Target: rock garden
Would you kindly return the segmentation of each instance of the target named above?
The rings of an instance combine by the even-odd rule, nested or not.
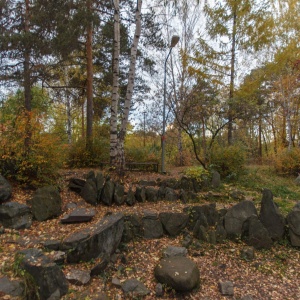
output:
[[[0,299],[184,299],[297,299],[300,294],[300,251],[300,202],[296,204],[285,216],[278,209],[271,190],[263,189],[258,203],[236,190],[229,196],[219,192],[220,178],[216,172],[209,181],[200,182],[184,176],[177,176],[142,173],[121,180],[99,170],[63,172],[63,181],[60,187],[46,186],[26,193],[0,175],[0,236],[1,244]]]

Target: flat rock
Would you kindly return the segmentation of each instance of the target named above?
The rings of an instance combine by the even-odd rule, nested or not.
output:
[[[0,296],[2,292],[4,295],[8,295],[14,297],[21,297],[23,293],[24,289],[24,288],[23,284],[19,281],[15,280],[11,280],[7,277],[4,277],[0,278]],[[11,298],[6,298],[9,299]]]
[[[92,220],[92,219],[95,215],[95,211],[94,209],[78,208],[77,208],[69,214],[65,216],[61,219],[61,223],[75,223],[88,222]]]
[[[138,297],[145,296],[151,292],[146,288],[144,284],[136,279],[128,279],[121,285],[122,289],[123,290],[125,294],[130,294],[130,296],[134,297]]]
[[[90,275],[88,272],[81,270],[75,269],[71,269],[66,276],[66,278],[71,284],[79,286],[86,285],[90,280]]]

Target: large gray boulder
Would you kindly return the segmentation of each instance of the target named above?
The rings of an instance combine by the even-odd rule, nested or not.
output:
[[[124,186],[119,183],[117,183],[115,184],[113,200],[115,204],[120,205],[122,205],[124,202],[125,201],[124,196]]]
[[[188,222],[189,218],[188,214],[184,213],[163,212],[159,214],[159,218],[162,224],[164,229],[168,235],[173,236],[177,236],[186,226]]]
[[[1,175],[0,176],[0,204],[10,199],[10,198],[12,194],[12,187],[8,181]]]
[[[101,197],[101,202],[105,204],[106,205],[111,206],[113,202],[114,192],[115,185],[113,181],[109,180],[111,179],[109,177],[106,181],[102,190]]]
[[[199,270],[197,266],[193,261],[188,258],[180,256],[175,256],[163,259],[159,263],[155,268],[154,273],[156,278],[160,283],[165,284],[172,288],[176,291],[181,292],[188,292],[199,286],[200,282],[200,274]]]
[[[85,183],[80,193],[80,196],[88,203],[95,206],[96,205],[98,204],[98,193],[95,179],[93,178],[89,178]]]
[[[49,258],[43,254],[41,250],[35,249],[25,249],[27,250],[19,251],[16,257],[17,261],[20,261],[20,267],[29,273],[32,277],[38,289],[39,296],[41,300],[48,300],[52,295],[52,298],[55,294],[58,298],[68,293],[68,283],[60,267]]]
[[[283,238],[285,231],[285,219],[282,214],[281,215],[277,207],[273,200],[273,195],[271,191],[267,189],[264,189],[262,198],[261,207],[259,218],[262,223],[264,226],[268,231],[270,235],[273,240],[279,240]]]
[[[289,229],[289,235],[292,246],[299,247],[300,247],[300,207],[299,202],[287,216],[287,221]]]
[[[260,221],[256,215],[253,215],[247,219],[244,223],[242,227],[242,234],[241,238],[250,246],[252,246],[256,249],[270,249],[273,243],[268,231]]]
[[[147,239],[154,239],[161,238],[163,235],[163,229],[161,221],[160,221],[157,213],[148,211],[145,211],[142,219],[142,223],[143,237]]]
[[[67,261],[70,263],[77,263],[80,261],[88,261],[101,255],[106,254],[110,256],[117,248],[121,240],[123,232],[124,226],[124,217],[122,213],[117,213],[105,217],[93,226],[74,233],[65,238],[62,242],[61,246],[61,250],[63,251],[67,250]]]
[[[38,189],[33,196],[31,201],[31,205],[32,213],[35,219],[39,221],[44,221],[51,218],[59,216],[62,212],[62,201],[61,197],[57,188],[53,186],[47,186]]]
[[[8,202],[1,205],[0,206],[0,221],[4,227],[8,228],[19,229],[29,228],[31,226],[32,222],[32,216],[30,208],[26,205],[15,202]]]
[[[242,228],[243,224],[249,217],[253,215],[257,215],[257,211],[255,207],[253,202],[248,200],[245,200],[241,202],[228,209],[228,210],[224,217],[224,226],[227,233],[227,236],[231,238],[235,238],[241,236],[242,232]]]

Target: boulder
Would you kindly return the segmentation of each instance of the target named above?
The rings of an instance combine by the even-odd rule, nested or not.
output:
[[[287,221],[289,229],[289,235],[292,246],[299,247],[300,247],[300,210],[297,204],[293,209],[287,216]]]
[[[69,180],[69,184],[68,186],[70,190],[76,192],[78,194],[80,194],[86,182],[85,180],[76,178],[72,178]]]
[[[60,195],[56,187],[52,186],[47,186],[37,189],[37,190],[33,196],[31,203],[32,207],[31,207],[34,218],[39,221],[44,221],[60,215],[62,211],[62,200]]]
[[[68,283],[64,275],[59,266],[58,266],[53,262],[38,249],[27,249],[18,252],[16,258],[20,263],[20,267],[30,274],[33,278],[36,285],[37,285],[40,299],[43,300],[49,299],[54,294],[60,297],[68,293]]]
[[[11,280],[7,277],[1,277],[0,280],[0,297],[2,294],[11,296],[12,297],[21,297],[23,294],[24,290],[24,286],[22,282],[17,280]],[[12,299],[9,297],[7,297],[7,299]],[[5,299],[4,296],[3,299]]]
[[[177,256],[168,258],[162,259],[159,263],[155,268],[154,273],[157,280],[161,283],[167,285],[176,291],[181,292],[189,292],[200,285],[200,273],[198,268],[196,264],[191,260],[185,257]]]
[[[189,219],[189,218],[188,214],[184,213],[163,212],[159,214],[159,218],[162,224],[164,229],[168,235],[173,236],[177,236],[186,226]]]
[[[138,280],[134,278],[132,279],[128,279],[123,282],[121,286],[122,289],[125,294],[134,298],[136,297],[138,297],[136,298],[145,296],[151,292],[146,288],[144,284]]]
[[[273,200],[273,195],[271,191],[267,189],[264,189],[262,198],[261,207],[259,218],[262,223],[264,226],[268,231],[272,239],[276,241],[282,239],[284,235],[285,231],[285,219],[282,214],[281,215],[277,207]]]
[[[95,181],[97,189],[97,202],[100,203],[101,201],[101,196],[103,188],[105,183],[105,179],[102,173],[100,172],[98,172],[96,176]]]
[[[130,188],[126,196],[126,197],[125,201],[127,205],[132,206],[136,203],[135,195],[133,191],[132,192],[132,188]]]
[[[138,187],[136,188],[135,197],[138,202],[145,202],[146,200],[146,198],[145,187]]]
[[[219,188],[219,187],[221,184],[221,177],[219,172],[215,171],[213,171],[212,174],[211,185],[213,189],[215,189]]]
[[[0,206],[0,221],[4,227],[8,228],[19,229],[29,228],[31,226],[32,222],[32,216],[31,211],[29,207],[23,204],[21,204],[17,202],[8,202],[1,205]]]
[[[115,184],[113,200],[115,204],[120,205],[122,205],[124,202],[124,186],[118,183]]]
[[[156,202],[158,199],[158,194],[156,189],[152,187],[147,187],[146,189],[145,187],[146,200],[150,202]]]
[[[1,175],[0,176],[0,204],[5,202],[10,199],[10,198],[12,194],[12,187],[8,181]]]
[[[272,245],[272,240],[270,236],[268,231],[260,221],[257,216],[258,215],[253,215],[247,219],[244,223],[242,227],[242,234],[241,238],[250,246],[252,246],[256,249],[270,249]]]
[[[90,276],[89,272],[77,269],[72,269],[67,273],[66,278],[69,282],[70,283],[77,286],[82,286],[88,284],[90,280]]]
[[[90,273],[92,277],[93,276],[96,276],[101,275],[108,265],[109,263],[109,258],[107,254],[103,254],[102,256],[101,254],[101,260],[92,268]]]
[[[111,178],[108,178],[105,183],[101,194],[101,202],[105,204],[106,205],[111,206],[113,202],[114,193],[114,189],[115,185],[114,182],[109,179]]]
[[[158,217],[157,213],[154,213],[146,211],[142,219],[143,237],[147,239],[154,239],[161,238],[163,235],[163,229],[162,224]]]
[[[176,201],[178,198],[178,196],[174,189],[170,188],[171,187],[166,187],[165,192],[165,200],[168,201]]]
[[[96,205],[98,204],[98,199],[97,201],[98,193],[96,183],[94,178],[88,178],[80,193],[80,196],[88,203],[95,206]]]
[[[239,237],[242,233],[242,228],[243,224],[249,217],[253,215],[257,215],[257,211],[255,207],[253,202],[248,200],[245,200],[241,202],[228,209],[227,213],[225,214],[224,221],[224,226],[227,233],[227,236],[231,238]]]
[[[93,226],[84,229],[78,232],[76,232],[70,235],[63,240],[61,246],[61,250],[67,250],[67,261],[70,263],[77,263],[80,261],[88,261],[94,258],[96,258],[103,254],[112,255],[110,254],[114,253],[120,243],[123,232],[124,226],[124,216],[120,213],[115,213],[117,214],[112,214],[105,217]]]
[[[124,229],[122,239],[123,242],[127,243],[133,239],[137,236],[141,237],[143,235],[142,224],[142,219],[140,215],[134,214],[129,215],[125,216],[124,227]]]
[[[95,211],[94,209],[78,208],[74,210],[69,214],[68,214],[61,219],[61,223],[75,223],[88,222],[92,220],[92,219],[95,215]]]

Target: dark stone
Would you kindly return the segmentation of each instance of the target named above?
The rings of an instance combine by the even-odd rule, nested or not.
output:
[[[126,196],[126,197],[125,201],[127,205],[132,206],[136,203],[136,201],[134,193],[131,188],[130,188]]]
[[[51,258],[51,260],[57,264],[58,265],[63,265],[65,262],[66,257],[66,253],[62,251],[54,251],[50,252],[50,253],[46,255]]]
[[[196,264],[192,261],[185,257],[178,256],[162,259],[159,263],[155,268],[154,273],[156,278],[160,283],[165,284],[172,288],[176,291],[181,292],[188,292],[199,286],[200,282],[200,273],[198,268]]]
[[[106,205],[111,206],[113,201],[114,191],[114,186],[115,186],[113,182],[109,179],[105,182],[101,195],[101,202],[105,204]]]
[[[112,285],[117,286],[115,287],[121,288],[122,285],[120,280],[118,278],[114,277],[113,279],[112,277]]]
[[[143,237],[147,239],[152,239],[161,238],[163,235],[163,229],[161,221],[159,219],[157,214],[156,213],[146,212],[143,218],[142,219],[143,233]]]
[[[178,196],[174,189],[167,187],[166,186],[165,193],[165,200],[168,201],[176,201],[178,198]]]
[[[248,261],[252,261],[255,257],[254,247],[252,246],[246,246],[248,247],[244,247],[241,251],[241,258]]]
[[[211,244],[215,245],[217,242],[217,240],[216,231],[212,229],[211,228],[208,232],[208,242]]]
[[[277,206],[276,205],[273,200],[273,195],[271,191],[267,189],[264,189],[262,198],[261,207],[259,218],[262,223],[268,231],[272,239],[276,241],[282,239],[284,235],[285,231],[285,221],[284,217],[280,213]]]
[[[95,172],[92,170],[91,171],[90,170],[86,176],[86,179],[89,180],[91,180],[95,182],[96,180]]]
[[[31,201],[32,207],[31,207],[34,218],[39,221],[44,221],[60,215],[62,211],[62,200],[60,195],[56,187],[52,186],[46,186],[48,187],[43,187],[38,189],[35,193]]]
[[[244,223],[242,227],[242,234],[241,238],[250,246],[252,246],[256,249],[270,249],[272,245],[272,240],[267,229],[265,228],[258,218],[257,215],[253,215],[247,219]]]
[[[184,213],[163,212],[159,214],[159,218],[162,224],[164,229],[168,235],[173,236],[177,236],[186,226],[189,218],[188,214]]]
[[[243,224],[249,217],[253,215],[257,215],[257,211],[252,201],[251,201],[246,200],[239,203],[228,209],[228,210],[224,218],[224,226],[226,231],[229,238],[234,238],[239,237],[242,233],[242,228]]]
[[[69,185],[68,186],[70,190],[76,192],[78,194],[80,194],[84,186],[86,181],[82,179],[75,178],[71,178],[69,181]]]
[[[127,279],[121,286],[125,294],[129,294],[133,297],[140,297],[145,296],[151,292],[145,287],[143,283],[142,283],[136,279],[132,278],[134,279]]]
[[[122,235],[124,227],[124,216],[120,213],[112,214],[105,217],[96,224],[90,227],[76,233],[71,234],[71,235],[64,239],[61,246],[61,250],[69,250],[67,253],[67,261],[70,263],[77,263],[80,261],[88,261],[94,258],[96,258],[103,254],[111,255],[117,248],[121,240]]]
[[[1,175],[0,176],[0,204],[5,202],[9,200],[12,194],[12,187],[8,181]]]
[[[226,281],[224,282],[219,282],[219,285],[218,283],[220,293],[224,296],[233,296],[234,294],[234,287],[232,282],[230,281]]]
[[[39,292],[39,296],[41,300],[45,300],[50,298],[54,294],[56,294],[60,297],[68,293],[68,283],[61,269],[38,249],[26,249],[28,250],[19,251],[16,259],[21,259],[20,263],[20,267],[29,273],[33,278],[38,288]]]
[[[160,184],[160,186],[168,187],[169,188],[174,189],[178,189],[179,187],[178,180],[174,178],[170,178],[168,179],[162,180]]]
[[[135,197],[138,202],[145,202],[146,200],[146,198],[145,187],[138,187],[136,188]]]
[[[194,191],[194,187],[192,179],[189,178],[185,176],[184,176],[179,180],[179,184],[178,182],[180,188],[186,191]]]
[[[114,195],[113,199],[114,203],[118,205],[122,205],[124,202],[124,186],[118,183],[116,183],[115,186],[114,191]]]
[[[287,215],[287,221],[289,229],[289,235],[292,246],[299,247],[300,247],[300,210],[297,205],[296,207],[292,208],[294,209]]]
[[[139,236],[141,237],[143,233],[142,232],[142,220],[140,216],[136,214],[131,214],[133,215],[127,215],[125,218],[124,225],[124,229],[122,239],[123,242],[127,243],[133,239],[135,238],[133,237]]]
[[[0,206],[0,219],[3,226],[7,228],[19,229],[30,228],[30,227],[32,223],[32,216],[30,208],[26,205],[15,202],[8,202],[1,205]]]
[[[158,200],[165,200],[166,191],[166,187],[164,186],[160,186],[157,192],[157,196]]]
[[[207,231],[205,227],[201,225],[199,226],[196,225],[194,228],[193,233],[194,237],[202,241],[207,242],[208,240],[208,235]]]
[[[64,217],[61,219],[61,223],[75,223],[88,222],[92,220],[92,219],[95,215],[95,210],[91,209],[79,208],[77,208],[69,214]]]
[[[164,293],[163,285],[160,283],[158,283],[155,288],[155,296],[158,297],[163,297]]]
[[[215,171],[214,172],[213,170],[212,175],[211,185],[213,189],[219,188],[221,184],[221,177],[219,172]]]
[[[188,236],[185,236],[182,242],[182,246],[187,248],[192,244],[193,240],[193,239],[190,235],[186,235]]]
[[[77,286],[82,286],[87,284],[90,280],[90,275],[88,272],[76,269],[71,269],[66,276],[66,278],[69,282],[70,283]]]
[[[55,251],[59,250],[60,244],[61,243],[60,240],[46,240],[43,244],[45,248],[49,249],[50,250],[55,250]]]
[[[103,188],[105,183],[105,179],[102,173],[100,172],[98,172],[96,176],[95,181],[97,189],[97,202],[100,203],[101,201],[101,196]]]
[[[184,247],[168,246],[167,247],[163,253],[163,257],[166,258],[176,256],[182,256],[186,257],[187,255],[187,249]]]
[[[145,190],[146,197],[146,201],[152,202],[156,202],[158,200],[157,191],[155,188],[151,187],[147,187]]]
[[[216,239],[217,243],[221,243],[225,241],[227,237],[227,233],[224,227],[223,222],[219,222],[216,227]]]
[[[88,203],[95,206],[96,205],[98,204],[97,198],[98,196],[97,187],[94,179],[88,178],[84,186],[81,191],[80,196]]]
[[[21,297],[24,291],[24,286],[21,281],[15,280],[11,280],[7,277],[4,277],[0,278],[0,296],[3,292],[4,295],[8,295],[14,297]],[[10,299],[9,297],[8,299]]]
[[[96,276],[101,275],[108,265],[109,261],[109,259],[108,255],[105,254],[101,256],[101,261],[94,266],[91,271],[91,276]]]

